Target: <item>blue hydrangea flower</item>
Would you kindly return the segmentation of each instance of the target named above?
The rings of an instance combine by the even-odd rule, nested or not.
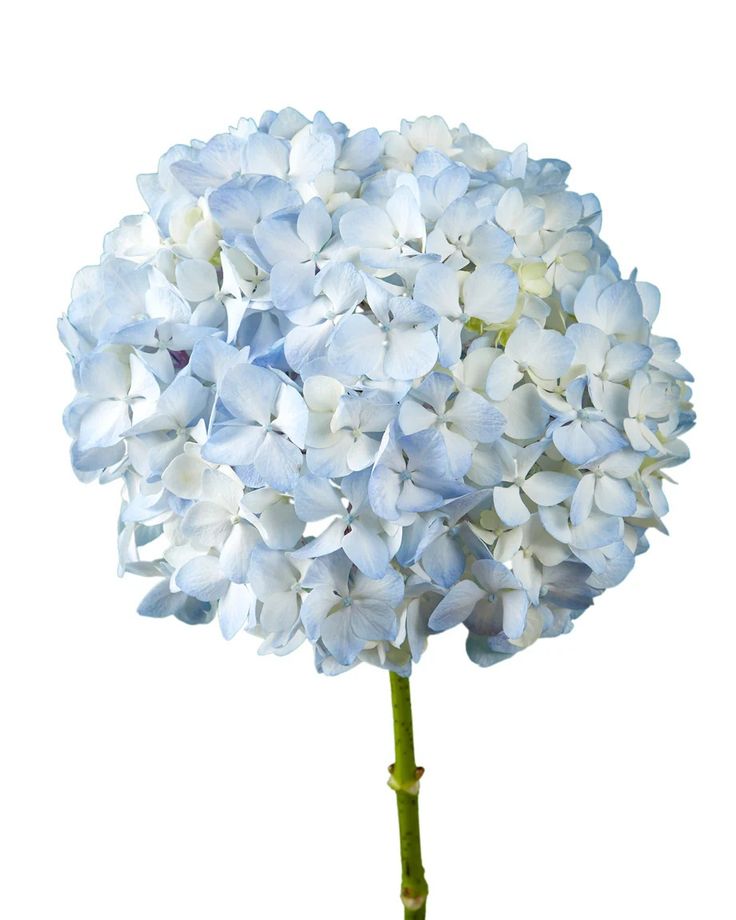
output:
[[[689,454],[681,436],[694,424],[690,381],[675,340],[652,332],[661,305],[658,289],[633,274],[624,278],[601,236],[599,199],[567,189],[569,167],[560,160],[532,160],[525,146],[502,152],[463,126],[453,129],[437,116],[402,122],[399,131],[350,133],[344,124],[286,109],[246,120],[207,141],[172,147],[139,183],[148,213],[124,218],[105,238],[100,264],[80,270],[58,331],[72,363],[76,395],[64,414],[74,470],[82,480],[119,481],[124,486],[118,538],[120,570],[155,579],[139,613],[197,624],[217,619],[227,639],[243,631],[260,638],[260,652],[282,655],[308,643],[320,673],[338,674],[362,661],[407,675],[436,633],[462,626],[470,659],[483,667],[508,658],[541,637],[562,635],[601,592],[624,579],[668,510],[663,482]]]

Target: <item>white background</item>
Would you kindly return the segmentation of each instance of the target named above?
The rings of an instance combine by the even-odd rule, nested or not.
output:
[[[573,163],[572,189],[597,192],[604,206],[604,234],[625,273],[635,266],[664,293],[657,332],[677,336],[696,381],[697,427],[688,438],[693,455],[671,490],[670,538],[658,535],[625,584],[603,596],[566,637],[540,643],[511,662],[484,672],[464,658],[461,629],[433,641],[413,680],[418,758],[426,767],[421,803],[432,920],[474,917],[498,920],[733,918],[734,792],[733,440],[734,273],[733,56],[721,3],[410,3],[157,3],[13,3],[3,25],[2,194],[2,617],[0,621],[0,874],[0,915],[11,920],[233,920],[244,917],[399,918],[399,872],[393,794],[384,786],[392,751],[387,673],[365,666],[337,679],[317,676],[307,647],[287,659],[258,658],[250,636],[225,643],[215,625],[196,628],[139,618],[134,609],[148,583],[115,575],[116,486],[81,486],[70,471],[60,412],[73,393],[67,361],[54,331],[77,267],[97,260],[103,233],[142,206],[134,182],[173,143],[211,136],[243,116],[290,104],[311,115],[317,108],[357,129],[398,127],[399,118],[438,113],[509,149],[525,139],[533,157],[559,156]]]

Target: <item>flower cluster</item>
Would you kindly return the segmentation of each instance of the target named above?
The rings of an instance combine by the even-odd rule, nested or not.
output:
[[[288,109],[245,121],[208,141],[173,147],[139,184],[149,213],[127,218],[105,238],[101,264],[81,270],[59,332],[72,360],[77,394],[65,414],[74,467],[80,479],[122,480],[123,500],[118,529],[120,571],[157,578],[139,613],[203,624],[216,616],[226,638],[244,629],[262,638],[261,652],[288,653],[308,639],[321,672],[335,674],[364,661],[407,674],[432,635],[463,623],[470,659],[485,667],[545,637],[565,633],[599,593],[623,580],[667,509],[662,487],[668,469],[688,457],[681,436],[695,421],[677,342],[651,333],[660,304],[657,288],[632,276],[625,280],[601,238],[599,200],[567,190],[568,166],[560,160],[529,160],[525,145],[504,153],[463,126],[451,131],[440,117],[423,117],[383,134],[369,128],[351,136],[344,125]]]

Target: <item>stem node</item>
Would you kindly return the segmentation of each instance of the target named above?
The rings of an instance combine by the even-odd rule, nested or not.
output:
[[[425,773],[424,767],[416,766],[414,780],[407,782],[401,782],[396,778],[395,771],[395,764],[392,764],[387,768],[390,775],[387,784],[391,789],[397,792],[403,792],[409,795],[419,796],[420,780]]]

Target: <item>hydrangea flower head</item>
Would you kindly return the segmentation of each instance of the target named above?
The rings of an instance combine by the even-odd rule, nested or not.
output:
[[[675,340],[653,334],[660,293],[633,273],[625,279],[599,234],[601,215],[597,197],[567,189],[568,165],[556,159],[531,160],[524,145],[505,153],[463,126],[451,130],[438,116],[402,123],[399,131],[349,130],[319,112],[311,121],[290,108],[247,120],[208,141],[175,146],[162,157],[157,173],[139,177],[147,213],[125,219],[105,239],[101,262],[78,273],[59,334],[71,358],[77,392],[65,415],[74,469],[81,480],[120,481],[124,493],[118,527],[120,569],[153,580],[138,612],[197,624],[217,619],[227,639],[244,630],[260,638],[260,652],[285,654],[308,642],[321,672],[336,675],[363,661],[407,675],[434,635],[457,626],[467,631],[467,655],[482,667],[507,658],[542,637],[563,634],[600,593],[624,579],[668,509],[662,482],[689,455],[681,437],[694,422],[689,383]]]

